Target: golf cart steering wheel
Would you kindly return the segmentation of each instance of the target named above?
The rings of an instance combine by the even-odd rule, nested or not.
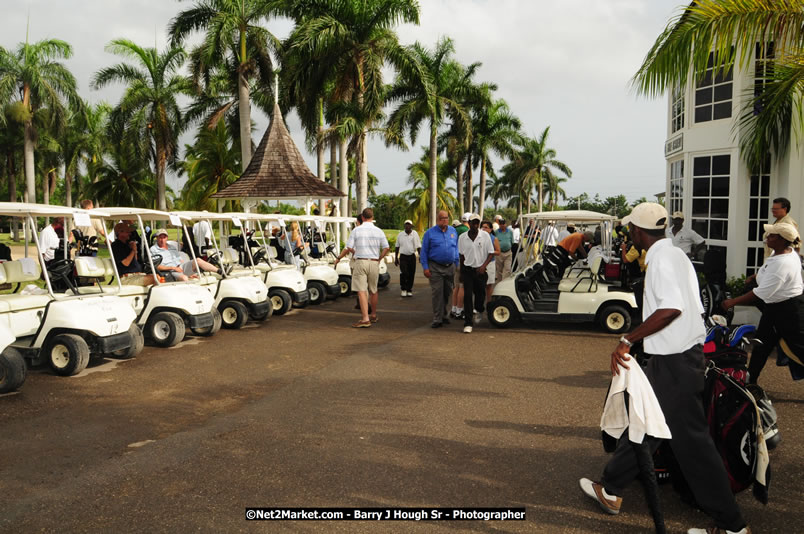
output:
[[[163,259],[161,255],[156,255],[152,257],[153,268],[157,270],[158,266],[162,263],[162,259]],[[151,271],[151,266],[150,262],[144,262],[143,269],[145,274],[153,274]]]
[[[73,273],[74,263],[71,259],[62,258],[51,261],[47,266],[47,271],[52,278],[62,279],[67,278]]]
[[[255,265],[259,263],[265,259],[266,249],[261,247],[261,248],[252,255],[252,260]]]

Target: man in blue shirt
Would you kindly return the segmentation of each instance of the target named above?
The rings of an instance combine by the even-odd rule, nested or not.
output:
[[[451,298],[456,265],[459,261],[458,246],[458,231],[449,225],[449,217],[446,211],[442,210],[437,213],[437,224],[425,232],[421,245],[420,259],[425,277],[429,279],[432,293],[433,319],[432,328],[438,328],[445,324],[450,324],[446,315],[446,307]]]

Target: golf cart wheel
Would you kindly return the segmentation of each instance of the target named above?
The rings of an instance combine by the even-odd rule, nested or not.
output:
[[[602,310],[599,316],[600,326],[609,333],[622,333],[628,330],[631,325],[631,315],[622,305],[609,305]]]
[[[219,331],[222,325],[222,318],[220,313],[217,308],[213,307],[211,310],[213,317],[213,325],[209,327],[199,328],[192,328],[191,330],[193,334],[201,336],[208,337],[212,336]]]
[[[17,350],[11,347],[7,347],[0,355],[0,394],[14,391],[20,387],[24,382],[27,374],[27,368],[23,357]]]
[[[266,321],[273,313],[273,307],[269,306],[267,311],[261,314],[257,315],[251,315],[251,318],[253,321],[260,322]]]
[[[172,312],[160,312],[153,315],[148,321],[146,325],[146,329],[147,337],[160,347],[172,347],[182,341],[186,333],[184,321],[180,316]]]
[[[226,301],[221,306],[220,310],[220,315],[222,319],[222,324],[223,328],[232,329],[240,329],[245,325],[249,317],[248,315],[248,311],[245,305],[237,301]]]
[[[271,289],[269,292],[269,298],[271,301],[274,315],[283,315],[292,307],[292,300],[290,294],[286,291],[282,289]]]
[[[495,326],[504,328],[508,327],[518,319],[518,312],[515,307],[511,302],[505,300],[490,302],[487,313],[490,322]]]
[[[321,304],[326,301],[327,295],[325,286],[322,283],[314,281],[308,281],[307,287],[310,297],[310,304],[317,305]]]
[[[77,335],[73,334],[60,334],[53,337],[46,347],[46,354],[51,367],[55,373],[61,376],[71,376],[79,373],[86,368],[89,360],[89,349],[84,339]]]
[[[124,359],[129,359],[138,355],[142,350],[144,346],[144,335],[137,324],[133,323],[128,330],[131,341],[129,348],[113,352],[112,355],[117,358]]]
[[[340,296],[348,296],[351,292],[351,277],[349,276],[343,275],[338,277],[338,282],[340,289]]]

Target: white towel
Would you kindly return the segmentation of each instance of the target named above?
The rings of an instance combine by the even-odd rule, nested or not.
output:
[[[621,368],[619,375],[613,376],[609,393],[605,403],[601,421],[601,429],[615,438],[619,439],[627,426],[629,431],[629,440],[635,443],[642,443],[646,434],[660,439],[671,439],[671,434],[660,406],[653,390],[647,378],[634,358],[628,370]],[[625,405],[624,394],[627,390],[629,397],[628,411]]]
[[[37,265],[37,260],[33,258],[29,257],[24,257],[19,260],[21,268],[24,274],[33,276],[38,274]]]
[[[85,256],[82,258],[84,258],[87,264],[88,269],[92,271],[98,270],[99,268],[98,266],[96,257],[89,256]]]

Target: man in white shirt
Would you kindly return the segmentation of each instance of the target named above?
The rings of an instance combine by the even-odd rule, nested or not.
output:
[[[688,256],[693,258],[697,258],[698,252],[705,247],[705,242],[704,238],[690,228],[684,228],[684,215],[682,211],[677,211],[672,214],[673,226],[666,230],[666,237],[671,239],[673,245],[679,248]]]
[[[421,243],[418,234],[413,228],[413,224],[411,220],[404,221],[404,231],[399,233],[397,237],[395,251],[395,263],[400,269],[400,284],[402,297],[413,297],[412,289],[415,275],[416,265],[416,253],[421,251]]]
[[[660,404],[672,436],[670,445],[700,508],[714,520],[719,532],[748,533],[747,527],[734,498],[724,466],[710,435],[702,404],[705,364],[702,347],[705,335],[697,278],[691,263],[681,250],[664,237],[667,215],[664,206],[647,202],[636,206],[626,220],[630,225],[632,238],[636,247],[647,251],[646,260],[647,266],[643,302],[643,323],[632,332],[623,336],[611,356],[611,375],[620,374],[620,367],[639,364],[632,361],[628,354],[632,344],[643,341],[647,363],[645,372]],[[605,467],[600,483],[584,478],[580,480],[581,490],[610,514],[619,514],[624,488],[640,473],[634,451],[624,433],[614,455]],[[657,439],[648,442],[653,451],[661,444]],[[706,532],[690,528],[689,532]]]
[[[379,263],[389,251],[390,247],[384,232],[373,224],[373,212],[372,208],[365,208],[361,215],[363,220],[362,224],[354,229],[348,238],[344,252],[349,252],[353,254],[353,259],[350,263],[352,271],[352,289],[357,292],[362,316],[360,321],[351,325],[356,328],[366,328],[377,322],[378,289]],[[369,317],[369,303],[374,314]],[[340,261],[339,257],[335,262],[335,266]]]
[[[461,235],[458,240],[458,249],[460,261],[461,280],[464,287],[464,333],[471,333],[474,320],[479,321],[485,308],[484,304],[485,300],[487,278],[486,267],[493,258],[495,250],[488,233],[479,231],[481,219],[478,214],[471,214],[469,230]],[[474,315],[471,310],[475,310]]]
[[[576,230],[573,223],[568,223],[566,227],[559,232],[557,239],[557,243],[559,243],[567,237],[575,232]]]
[[[559,239],[559,234],[557,230],[553,221],[549,221],[547,226],[542,233],[542,241],[544,245],[545,250],[548,250],[558,245]],[[567,232],[565,237],[569,235],[569,232]]]
[[[197,253],[203,253],[205,247],[211,246],[212,242],[212,230],[207,220],[200,220],[193,225],[192,230]]]
[[[64,233],[64,217],[56,217],[51,224],[47,226],[41,231],[39,241],[40,250],[42,251],[45,261],[48,262],[53,261],[55,256],[55,251],[59,248],[61,239],[59,236],[59,232]]]

